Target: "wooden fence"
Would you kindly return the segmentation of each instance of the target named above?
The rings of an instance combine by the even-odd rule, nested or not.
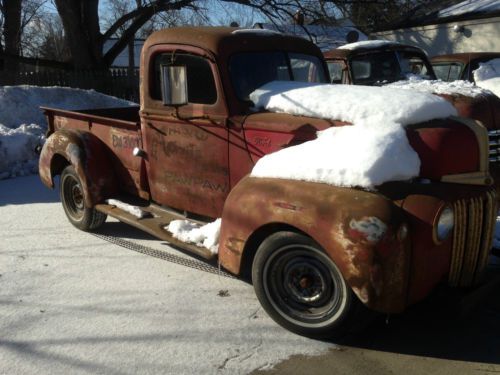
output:
[[[99,92],[121,98],[134,101],[139,102],[139,72],[135,71],[131,73],[126,69],[112,69],[108,71],[95,71],[87,70],[83,71],[63,70],[53,70],[39,71],[23,70],[14,72],[6,71],[0,71],[0,86],[13,85],[56,86],[86,89],[93,89]]]

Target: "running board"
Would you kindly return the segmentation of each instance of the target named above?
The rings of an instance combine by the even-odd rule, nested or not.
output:
[[[139,218],[124,210],[113,205],[105,204],[97,204],[94,208],[98,211],[108,215],[148,233],[155,237],[168,242],[173,245],[195,254],[208,260],[217,257],[209,249],[181,241],[173,237],[173,235],[164,228],[173,220],[188,220],[199,224],[201,222],[187,219],[184,216],[173,211],[168,211],[154,205],[144,206],[137,207],[147,215],[145,217]]]

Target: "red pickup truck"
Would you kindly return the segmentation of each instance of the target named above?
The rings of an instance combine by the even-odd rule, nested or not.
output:
[[[490,251],[496,213],[496,196],[488,172],[488,145],[486,129],[474,122],[457,118],[442,119],[413,125],[407,128],[408,139],[422,161],[419,179],[385,183],[373,191],[302,181],[248,176],[257,160],[266,154],[313,139],[318,131],[347,123],[309,117],[255,110],[248,96],[258,87],[277,79],[328,83],[328,71],[319,49],[307,40],[275,33],[239,30],[228,28],[179,28],[156,32],[146,40],[141,57],[141,108],[72,111],[44,108],[49,124],[48,137],[40,156],[40,178],[49,187],[54,187],[54,176],[60,175],[60,197],[70,223],[83,230],[92,230],[100,226],[109,215],[206,258],[216,257],[208,249],[176,240],[164,227],[173,220],[181,218],[205,223],[222,216],[218,255],[220,264],[235,275],[250,273],[258,299],[276,322],[297,333],[313,337],[328,337],[343,333],[359,323],[360,313],[369,310],[385,313],[397,313],[426,297],[440,283],[466,287],[480,284]],[[134,205],[147,214],[140,218],[106,201],[116,199]],[[374,222],[382,229],[373,237],[369,231]],[[469,157],[463,158],[464,147],[471,151]]]

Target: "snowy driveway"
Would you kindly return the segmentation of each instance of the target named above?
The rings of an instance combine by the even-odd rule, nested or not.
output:
[[[52,374],[99,373],[106,374],[165,373],[188,374],[222,373],[237,374],[268,366],[293,354],[319,354],[335,346],[296,336],[277,326],[261,309],[251,286],[245,282],[175,264],[119,247],[93,235],[79,231],[71,226],[64,215],[57,193],[42,186],[37,176],[0,181],[0,374]],[[103,232],[177,255],[182,254],[128,226],[108,219]]]

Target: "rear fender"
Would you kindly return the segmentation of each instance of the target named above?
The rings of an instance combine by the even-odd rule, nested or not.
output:
[[[256,237],[263,239],[262,230],[274,230],[271,228],[293,228],[310,236],[323,248],[339,268],[348,284],[363,303],[373,309],[385,312],[398,312],[404,309],[406,301],[410,254],[410,243],[408,238],[400,239],[397,233],[404,220],[404,213],[390,201],[377,194],[355,189],[336,187],[324,184],[280,179],[246,177],[232,190],[224,206],[219,249],[219,260],[224,267],[237,274],[243,272],[243,258],[251,259],[259,244]]]
[[[54,188],[54,176],[60,174],[65,165],[71,164],[80,178],[84,192],[85,202],[87,206],[91,207],[100,202],[107,197],[113,195],[116,191],[116,185],[113,171],[106,147],[99,139],[90,133],[66,129],[61,129],[54,133],[48,138],[41,151],[39,163],[39,173],[42,181],[47,187]]]

